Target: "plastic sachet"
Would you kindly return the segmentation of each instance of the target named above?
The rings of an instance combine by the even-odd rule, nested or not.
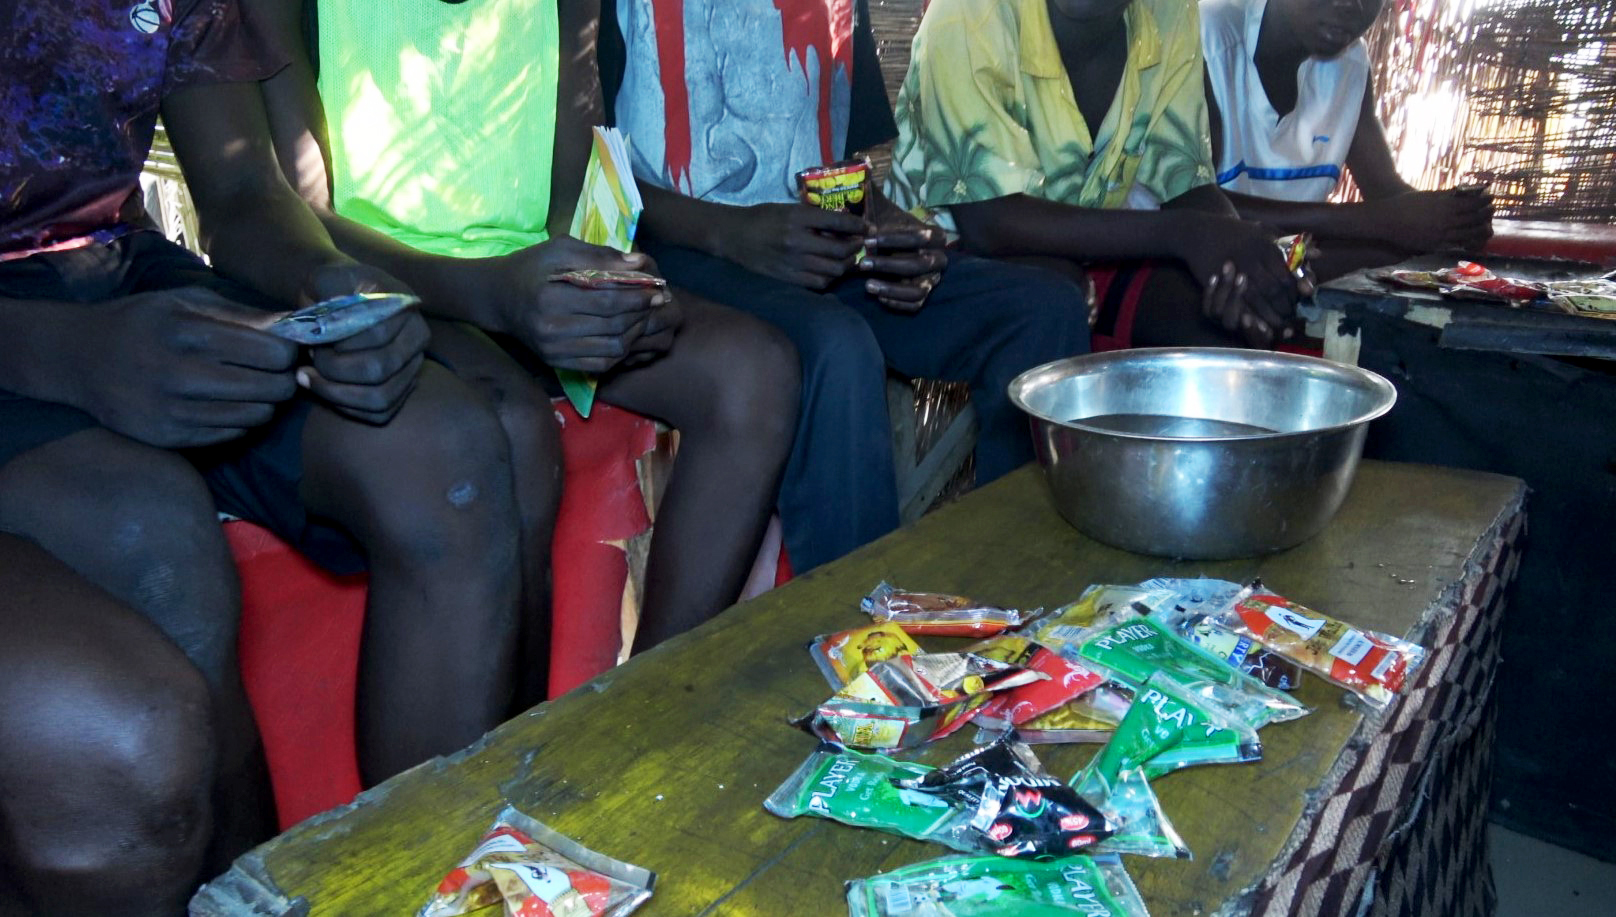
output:
[[[969,718],[983,727],[1002,731],[1028,722],[1073,701],[1103,683],[1105,677],[1027,638],[1008,634],[985,640],[970,647],[968,651],[1043,673],[1044,679],[996,693],[984,699]],[[961,717],[958,724],[962,726],[966,717]]]
[[[563,282],[585,289],[595,290],[644,288],[663,289],[667,287],[666,279],[646,272],[630,270],[585,269],[558,271],[551,274],[549,280],[553,282]]]
[[[1131,707],[1133,690],[1120,683],[1108,680],[1084,694],[1017,727],[1022,739],[1030,744],[1086,743],[1105,743]],[[983,729],[991,729],[995,724],[990,720],[978,720]]]
[[[936,796],[972,814],[969,825],[979,846],[1000,856],[1042,859],[1062,857],[1092,846],[1110,835],[1112,829],[1104,815],[1071,787],[1046,772],[1029,747],[1017,739],[1012,731],[991,744],[972,751],[945,766],[917,776],[892,778],[897,787]]]
[[[1414,643],[1381,633],[1359,629],[1267,591],[1259,581],[1244,590],[1231,609],[1214,616],[1217,623],[1254,641],[1352,692],[1376,709],[1383,709],[1395,699],[1424,660],[1425,650]]]
[[[1261,758],[1261,745],[1256,729],[1240,721],[1216,704],[1203,703],[1196,690],[1205,686],[1181,679],[1164,670],[1153,674],[1133,699],[1133,703],[1108,744],[1097,757],[1121,756],[1114,766],[1117,771],[1142,765],[1148,778],[1155,779],[1182,768],[1200,764],[1241,763]]]
[[[419,297],[401,293],[355,293],[328,299],[287,313],[275,313],[265,317],[271,320],[263,328],[271,334],[300,344],[313,346],[335,343],[356,335],[420,303]]]
[[[840,690],[866,671],[873,664],[905,654],[917,654],[921,652],[919,646],[896,624],[886,622],[815,637],[809,645],[810,655],[833,689]]]
[[[657,874],[598,853],[510,807],[503,809],[475,849],[441,881],[431,898],[418,912],[418,917],[455,917],[502,905],[506,917],[624,917],[651,897]]]
[[[971,653],[910,654],[876,663],[812,712],[791,722],[822,738],[863,749],[887,749],[917,746],[954,730],[974,711],[977,698],[1046,678],[1043,673]]]
[[[962,596],[901,590],[883,581],[861,601],[861,608],[876,621],[897,623],[909,635],[980,637],[991,636],[1023,624],[1025,619],[1022,612],[978,602]]]
[[[1157,671],[1166,670],[1182,679],[1203,685],[1200,694],[1203,702],[1220,704],[1240,721],[1255,729],[1267,724],[1298,718],[1308,712],[1306,707],[1282,691],[1267,686],[1173,632],[1170,625],[1159,618],[1124,614],[1114,614],[1110,624],[1093,629],[1078,647],[1078,657],[1138,690]]]
[[[956,856],[922,862],[847,884],[847,899],[850,917],[1005,917],[1012,914],[1033,917],[1149,917],[1141,895],[1116,856],[1076,856],[1054,861],[1012,860],[991,856]]]
[[[1178,634],[1223,660],[1233,667],[1271,687],[1287,691],[1295,691],[1300,683],[1301,667],[1277,653],[1270,651],[1251,637],[1230,629],[1220,621],[1219,614],[1233,605],[1245,587],[1229,581],[1203,578],[1186,579],[1158,578],[1142,583],[1142,587],[1162,589],[1174,593],[1173,607],[1165,612],[1157,612],[1158,616],[1164,615]]]
[[[1116,585],[1092,585],[1085,590],[1078,600],[1032,622],[1017,632],[1069,658],[1078,659],[1077,647],[1093,630],[1120,616],[1131,617],[1149,614],[1158,609],[1168,607],[1173,599],[1173,594],[1166,590]]]
[[[935,795],[904,789],[893,780],[921,777],[934,769],[927,765],[898,761],[880,754],[865,754],[824,742],[763,802],[767,811],[784,818],[811,816],[940,844],[961,852],[979,852],[982,848],[969,824],[975,813]]]

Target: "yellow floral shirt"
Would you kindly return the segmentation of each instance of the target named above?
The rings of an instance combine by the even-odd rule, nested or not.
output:
[[[1196,0],[1136,0],[1124,11],[1130,48],[1115,98],[1093,138],[1078,107],[1057,46],[1045,0],[934,0],[917,32],[912,59],[897,105],[899,131],[889,192],[905,208],[934,211],[939,222],[952,231],[951,221],[940,208],[1020,193],[1087,208],[1149,208],[1214,181]]]

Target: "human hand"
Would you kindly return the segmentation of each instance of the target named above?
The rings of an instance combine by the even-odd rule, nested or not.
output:
[[[944,251],[945,234],[932,226],[906,230],[880,231],[866,239],[866,255],[858,264],[859,271],[886,276],[867,279],[864,287],[885,307],[902,312],[918,312],[941,279],[949,259]]]
[[[1394,245],[1412,252],[1452,251],[1474,253],[1480,251],[1492,236],[1493,198],[1482,185],[1439,191],[1414,191],[1379,201],[1376,205],[1380,228]]]
[[[83,371],[77,375],[74,403],[108,428],[145,443],[166,448],[198,447],[230,440],[272,419],[276,406],[297,393],[293,373],[300,347],[254,326],[264,313],[197,286],[133,295],[88,307],[96,311],[80,337]]]
[[[309,348],[310,365],[297,369],[296,381],[340,413],[363,422],[378,425],[388,423],[414,389],[424,358],[424,349],[431,335],[418,309],[410,308],[350,337],[334,343]],[[382,271],[352,261],[316,268],[304,282],[304,297],[315,302],[353,293],[372,292],[408,292],[406,285]]]
[[[1200,214],[1185,216],[1179,255],[1203,288],[1203,314],[1226,331],[1241,334],[1250,347],[1267,347],[1279,338],[1291,336],[1298,291],[1296,278],[1291,274],[1272,234],[1257,224],[1218,215]]]
[[[721,252],[724,257],[754,272],[813,290],[822,290],[841,278],[853,267],[855,256],[863,246],[867,226],[861,218],[847,212],[826,210],[800,203],[764,204],[734,209],[720,229]]]
[[[657,272],[654,261],[642,253],[624,253],[561,236],[493,260],[494,272],[489,295],[499,302],[500,329],[520,340],[551,367],[599,374],[629,358],[638,363],[667,351],[682,321],[682,315],[670,290],[648,287],[601,289],[586,289],[549,279],[559,271],[602,270]]]

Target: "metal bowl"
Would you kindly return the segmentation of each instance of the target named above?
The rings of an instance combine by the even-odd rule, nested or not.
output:
[[[1062,517],[1091,538],[1137,553],[1204,560],[1254,556],[1295,546],[1318,533],[1336,513],[1351,484],[1369,422],[1390,410],[1397,396],[1390,382],[1371,372],[1326,360],[1287,354],[1215,348],[1119,350],[1061,360],[1023,372],[1009,386],[1010,399],[1032,418],[1036,450]]]

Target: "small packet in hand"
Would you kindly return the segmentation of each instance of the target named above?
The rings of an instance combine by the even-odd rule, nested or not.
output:
[[[654,288],[663,289],[667,287],[666,279],[643,271],[587,269],[580,270],[557,271],[548,278],[553,282],[564,282],[585,289],[599,290],[608,289]]]
[[[595,852],[509,806],[503,810],[473,852],[441,881],[431,899],[419,911],[417,917],[459,917],[503,904],[505,917],[625,917],[651,897],[656,874]]]
[[[798,190],[802,202],[824,210],[845,212],[861,217],[865,215],[870,180],[871,166],[869,160],[861,158],[805,169],[797,173]],[[854,257],[856,262],[862,260],[868,251],[861,247]]]
[[[284,339],[311,346],[335,343],[356,335],[420,303],[419,298],[409,294],[391,293],[356,293],[328,299],[288,313],[279,314],[265,328],[268,332]]]
[[[879,622],[892,621],[910,635],[985,637],[1000,633],[1008,628],[1021,626],[1024,619],[1022,612],[977,602],[966,597],[935,593],[909,592],[883,582],[861,601],[861,608]]]
[[[802,170],[796,176],[800,196],[803,202],[824,210],[843,211],[860,217],[865,214],[871,167],[868,159],[854,159]]]

